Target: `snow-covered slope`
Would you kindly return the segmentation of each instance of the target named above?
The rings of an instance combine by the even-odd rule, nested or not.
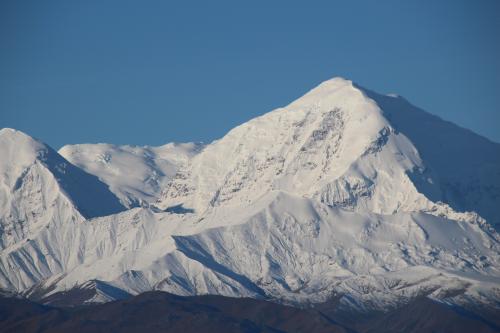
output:
[[[108,144],[89,144],[67,145],[60,149],[59,153],[70,162],[89,173],[98,177],[109,186],[111,191],[117,195],[126,206],[131,207],[156,201],[161,191],[167,183],[176,173],[179,167],[186,165],[193,155],[200,151],[204,147],[200,144],[189,143],[181,144],[170,143],[159,147],[119,146]]]
[[[114,214],[70,223],[64,219],[52,219],[51,227],[38,230],[28,242],[20,240],[0,253],[0,286],[31,295],[52,295],[74,288],[85,289],[90,281],[100,281],[99,300],[114,299],[105,290],[120,290],[132,294],[155,289],[186,295],[211,293],[232,296],[265,297],[292,303],[327,302],[335,298],[344,307],[358,310],[387,309],[402,304],[415,297],[425,296],[454,304],[479,304],[495,308],[500,304],[500,259],[499,236],[487,222],[497,222],[500,204],[499,197],[500,146],[417,109],[401,98],[382,96],[361,88],[344,79],[337,78],[325,82],[291,104],[249,121],[201,150],[193,146],[176,148],[162,155],[162,149],[85,145],[69,146],[60,150],[68,159],[101,179],[127,204],[142,200],[151,202],[163,186],[161,197],[156,203]],[[461,156],[461,147],[470,156]]]
[[[500,144],[492,142],[468,130],[430,114],[412,105],[402,97],[396,98],[382,95],[363,89],[367,96],[375,101],[383,111],[385,117],[396,131],[403,133],[413,144],[425,162],[426,172],[433,174],[436,179],[439,191],[433,192],[424,184],[415,179],[411,179],[419,191],[435,202],[442,201],[459,211],[475,211],[493,225],[500,227]]]
[[[19,131],[6,128],[0,131],[0,249],[13,245],[19,246],[23,242],[32,237],[36,237],[40,230],[48,228],[52,221],[63,221],[67,223],[76,223],[88,218],[113,214],[125,209],[103,183],[93,176],[86,173],[69,163],[51,148]]]
[[[32,259],[39,250],[52,252],[55,259],[62,253],[74,260],[66,260],[66,269],[62,270],[48,262],[40,262],[38,268],[47,275],[47,280],[33,291],[45,290],[47,295],[85,285],[87,281],[96,279],[132,294],[154,289],[185,295],[210,293],[231,296],[267,297],[290,303],[323,302],[340,297],[340,305],[358,310],[389,309],[416,297],[425,296],[455,304],[473,303],[494,306],[499,299],[499,247],[497,235],[484,231],[480,225],[462,221],[456,221],[421,213],[398,213],[393,215],[363,214],[330,207],[317,201],[280,192],[272,192],[245,209],[217,208],[201,220],[194,214],[183,215],[152,211],[147,208],[138,208],[122,213],[92,220],[88,223],[58,226],[71,242],[50,240],[41,237],[6,255],[4,263],[13,268],[8,278],[28,286],[23,276]],[[58,247],[65,251],[53,251]]]

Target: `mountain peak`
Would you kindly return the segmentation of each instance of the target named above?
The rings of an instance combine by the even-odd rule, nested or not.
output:
[[[335,77],[331,77],[333,78],[324,81],[317,86],[351,86],[353,85],[353,81],[350,80],[343,77],[337,76]]]
[[[0,197],[2,204],[0,211],[0,231],[0,248],[7,247],[20,239],[31,237],[53,221],[53,216],[58,216],[63,221],[113,214],[125,209],[109,190],[107,185],[103,183],[96,177],[84,172],[70,163],[49,146],[20,131],[4,127],[0,132]]]
[[[332,190],[323,188],[344,174],[369,149],[380,149],[387,141],[392,132],[389,122],[384,118],[379,106],[351,81],[337,77],[320,84],[287,106],[275,110],[247,122],[230,131],[226,136],[209,146],[192,160],[192,165],[182,172],[189,174],[197,174],[196,178],[185,179],[181,173],[172,182],[171,187],[166,190],[161,204],[166,206],[183,204],[202,211],[206,207],[231,202],[236,205],[251,202],[270,190],[282,190],[309,196],[314,196]],[[394,143],[394,150],[413,159],[413,153],[407,149],[405,142],[398,146]],[[192,192],[187,189],[199,189]],[[372,175],[365,175],[368,180]]]
[[[8,134],[13,133],[17,132],[16,131],[15,129],[11,128],[3,128],[1,129],[0,130],[0,135]]]
[[[249,204],[272,190],[280,190],[316,199],[333,206],[385,214],[391,214],[398,211],[436,211],[446,210],[443,202],[457,212],[477,211],[488,220],[496,221],[496,196],[488,194],[488,180],[498,183],[498,177],[491,166],[498,165],[498,145],[492,145],[477,139],[457,127],[414,107],[404,99],[388,97],[374,93],[343,78],[335,77],[320,84],[290,104],[253,119],[233,129],[221,139],[206,147],[186,168],[182,169],[164,190],[159,205],[164,208],[179,205],[202,212],[215,206]],[[460,154],[460,149],[471,146],[469,155]],[[478,176],[475,172],[479,167],[483,170]],[[472,162],[467,156],[475,156]]]
[[[321,113],[330,111],[335,108],[340,108],[346,110],[352,110],[349,112],[355,112],[366,111],[370,113],[374,112],[379,113],[380,109],[372,99],[368,98],[364,91],[351,81],[340,77],[334,77],[334,78],[324,81],[288,105],[286,109],[295,110],[313,110]]]
[[[35,141],[32,137],[25,133],[21,131],[11,128],[3,128],[1,129],[0,130],[0,137],[4,140],[8,139],[13,140]]]
[[[49,149],[46,145],[28,135],[21,131],[9,128],[4,128],[0,130],[0,151],[2,158],[0,161],[0,171],[17,167],[24,168],[32,163],[36,160],[44,156]]]

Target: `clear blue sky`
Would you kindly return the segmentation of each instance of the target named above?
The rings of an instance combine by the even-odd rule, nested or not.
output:
[[[157,145],[172,141],[209,141],[221,137],[231,128],[253,117],[287,104],[322,81],[334,76],[342,76],[370,89],[383,93],[398,93],[428,111],[500,143],[500,0],[405,1],[180,1],[31,1],[5,0],[0,2],[0,127],[14,127],[41,139],[56,148],[66,143],[102,142]]]

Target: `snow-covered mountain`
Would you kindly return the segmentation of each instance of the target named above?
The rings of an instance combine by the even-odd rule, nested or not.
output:
[[[156,201],[160,193],[181,166],[186,165],[191,158],[202,149],[203,145],[194,143],[178,144],[171,143],[159,147],[119,146],[108,144],[89,144],[67,145],[60,149],[59,153],[70,162],[89,173],[98,177],[109,186],[111,191],[119,197],[123,204],[130,208],[139,205]]]
[[[96,289],[90,301],[107,301],[120,292],[134,294],[150,290],[162,290],[181,295],[214,294],[272,299],[295,304],[324,303],[335,299],[341,307],[362,311],[390,309],[422,296],[461,306],[485,306],[497,309],[500,301],[500,238],[490,224],[498,223],[500,200],[500,145],[417,109],[402,98],[378,95],[339,77],[323,83],[286,107],[275,110],[235,128],[222,138],[204,147],[193,145],[169,145],[156,148],[122,147],[107,145],[86,145],[66,146],[59,151],[66,159],[102,180],[129,207],[140,201],[151,203],[114,214],[80,215],[72,221],[52,215],[45,228],[33,229],[28,239],[23,233],[0,253],[0,286],[40,299],[73,289]],[[40,200],[31,192],[15,197],[16,186],[10,185],[3,190],[19,208]],[[2,166],[1,183],[14,184],[17,178],[9,174],[10,165],[27,164],[13,154]],[[8,226],[17,223],[2,214],[2,224]],[[13,148],[2,141],[1,152]],[[56,174],[57,168],[47,170],[48,176]],[[49,205],[43,205],[39,211],[50,211]]]
[[[201,213],[221,205],[239,206],[248,204],[271,190],[280,190],[315,199],[329,205],[352,210],[388,214],[419,211],[468,219],[470,214],[458,214],[458,212],[475,211],[493,224],[497,224],[500,214],[500,146],[463,129],[417,109],[401,98],[378,95],[364,90],[343,79],[338,78],[325,82],[285,108],[275,110],[235,128],[220,140],[210,145],[185,168],[180,170],[164,192],[160,207],[182,204]]]
[[[10,246],[19,246],[21,242],[36,236],[54,220],[66,223],[74,223],[93,217],[113,214],[125,209],[104,183],[100,182],[97,178],[84,172],[67,161],[49,147],[19,131],[8,129],[1,129],[0,135],[0,248],[4,249]]]

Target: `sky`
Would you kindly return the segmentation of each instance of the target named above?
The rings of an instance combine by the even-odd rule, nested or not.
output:
[[[173,141],[180,142],[193,141],[208,142],[221,137],[231,128],[261,114],[286,105],[323,81],[336,76],[345,77],[364,87],[382,93],[397,93],[423,109],[500,143],[500,0],[341,1],[126,1],[87,0],[83,1],[34,1],[2,0],[0,4],[0,127],[16,128],[42,140],[57,149],[65,144],[106,142],[118,144],[159,145]]]

